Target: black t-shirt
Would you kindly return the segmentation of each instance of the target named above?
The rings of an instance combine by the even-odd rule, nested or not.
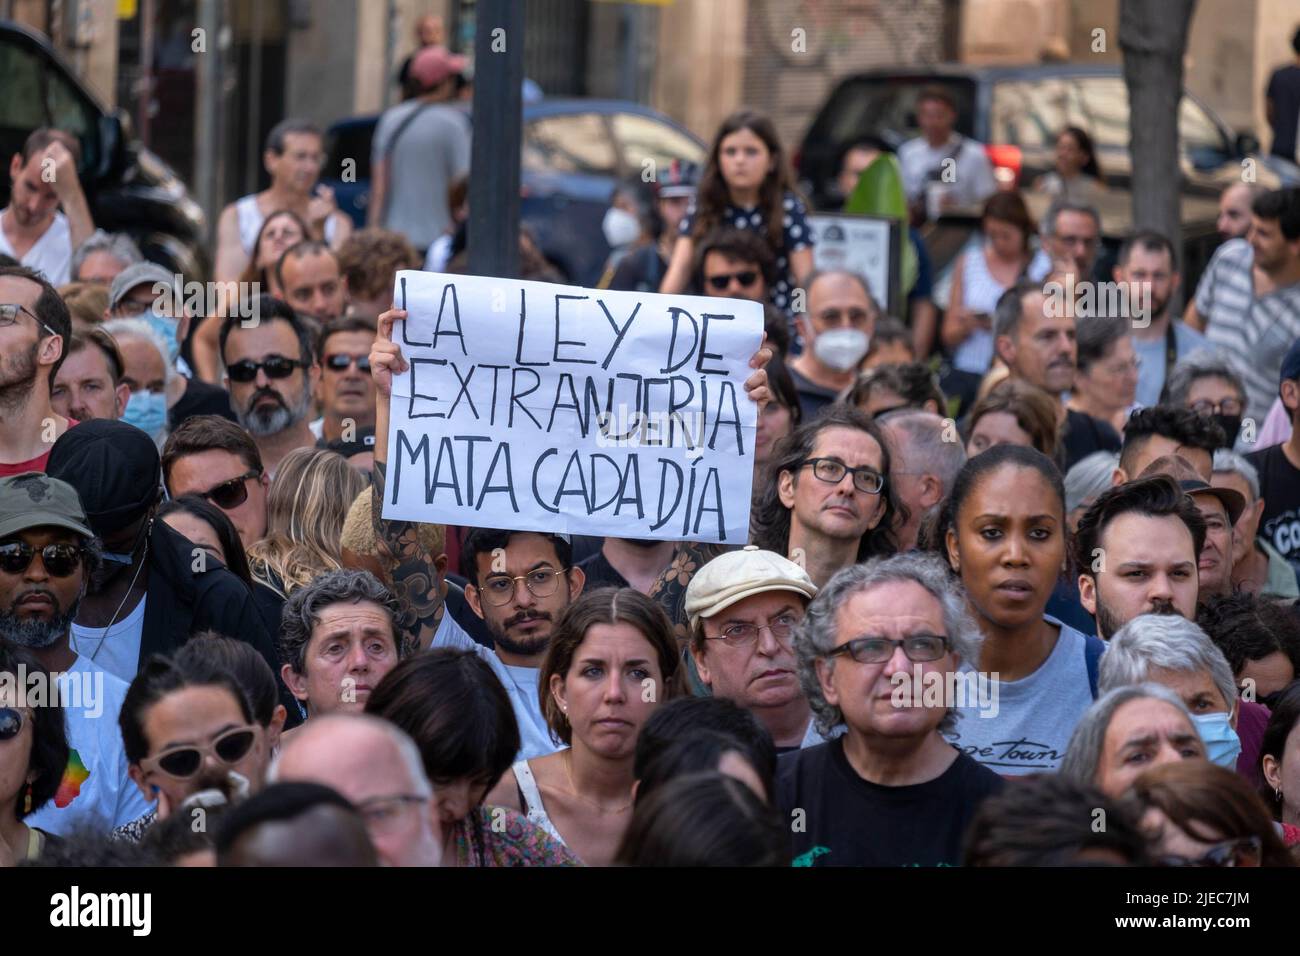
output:
[[[1259,476],[1261,495],[1265,505],[1259,528],[1259,535],[1270,544],[1295,567],[1300,568],[1300,469],[1295,468],[1285,456],[1283,446],[1279,444],[1246,455],[1247,460],[1256,467]]]
[[[1120,436],[1110,424],[1075,410],[1068,410],[1065,430],[1062,439],[1064,454],[1063,474],[1076,463],[1093,452],[1100,451],[1120,452],[1122,444]]]
[[[926,783],[895,787],[879,785],[863,780],[846,760],[842,738],[780,757],[776,782],[777,803],[785,819],[792,822],[794,866],[959,866],[964,834],[981,800],[1003,788],[1003,778],[962,753],[942,775]]]
[[[232,421],[237,421],[230,402],[229,394],[226,390],[191,377],[187,382],[186,390],[169,411],[169,429],[174,430],[187,418],[198,415],[217,415]]]
[[[631,586],[626,580],[608,561],[601,550],[576,564],[581,568],[585,575],[584,591],[591,591],[603,587],[627,588]]]
[[[1271,153],[1292,162],[1296,161],[1297,122],[1300,117],[1300,67],[1292,65],[1280,68],[1271,75],[1267,90],[1267,98],[1272,101],[1273,119],[1272,123],[1273,137]]]

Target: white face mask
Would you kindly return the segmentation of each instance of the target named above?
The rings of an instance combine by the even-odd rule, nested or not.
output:
[[[855,368],[866,354],[869,346],[869,337],[863,330],[852,328],[836,328],[817,335],[812,344],[813,354],[822,364],[838,372],[846,372]]]
[[[640,236],[641,231],[639,223],[636,217],[625,210],[615,207],[611,207],[606,211],[602,224],[602,231],[609,246],[616,249],[631,244]]]

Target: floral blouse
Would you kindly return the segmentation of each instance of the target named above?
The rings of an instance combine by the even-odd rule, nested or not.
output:
[[[457,866],[476,867],[556,866],[581,866],[580,861],[565,847],[517,812],[501,807],[479,806],[456,825],[453,834]]]

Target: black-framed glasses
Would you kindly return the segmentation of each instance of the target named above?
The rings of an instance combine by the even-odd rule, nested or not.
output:
[[[259,369],[265,372],[268,379],[283,379],[289,377],[297,369],[306,367],[308,363],[278,355],[272,355],[257,363],[249,358],[234,363],[227,368],[227,373],[231,381],[239,383],[247,383],[255,380]]]
[[[523,581],[529,592],[534,596],[540,598],[549,597],[556,592],[560,576],[566,574],[566,569],[557,570],[549,568],[533,570],[525,575],[512,577],[503,575],[489,577],[480,588],[485,600],[493,606],[503,606],[511,602],[514,596],[517,582]]]
[[[208,499],[219,508],[223,510],[229,510],[239,507],[247,501],[248,495],[247,481],[251,479],[257,479],[261,477],[261,471],[254,469],[241,475],[218,484],[206,491],[199,493],[200,497]]]
[[[1229,416],[1241,415],[1245,409],[1242,401],[1232,398],[1227,398],[1217,403],[1205,399],[1194,402],[1189,407],[1193,412],[1203,415],[1210,415],[1219,414]]]
[[[57,543],[49,544],[38,550],[25,541],[11,541],[0,544],[0,570],[12,575],[17,575],[26,572],[38,552],[41,556],[45,571],[52,576],[62,578],[73,574],[81,563],[84,555],[84,547],[66,543]]]
[[[749,287],[757,281],[759,274],[756,270],[745,270],[734,273],[710,276],[706,281],[714,291],[724,291],[729,287],[733,279],[739,282],[742,287]]]
[[[205,745],[185,745],[166,750],[154,757],[141,761],[141,768],[148,770],[157,769],[175,778],[187,779],[198,773],[206,755],[213,754],[221,761],[229,765],[236,763],[248,754],[256,740],[255,729],[251,726],[232,728],[224,732]]]
[[[1258,835],[1224,841],[1212,846],[1201,857],[1191,858],[1174,855],[1168,855],[1158,858],[1161,865],[1175,867],[1259,867],[1262,863],[1262,842]]]
[[[0,708],[0,742],[11,740],[18,736],[26,720],[23,711],[17,708],[9,707]]]
[[[838,484],[847,473],[852,473],[854,487],[859,491],[869,494],[879,494],[884,487],[885,477],[875,469],[868,466],[852,468],[835,459],[827,458],[812,458],[805,460],[800,464],[800,468],[811,466],[815,477],[830,484]]]
[[[52,336],[59,334],[24,305],[13,303],[0,304],[0,327],[10,326],[16,324],[18,315],[22,312],[26,313],[42,327],[46,329]]]
[[[733,622],[723,627],[720,634],[715,636],[706,636],[706,640],[720,640],[730,647],[740,647],[754,643],[762,630],[767,629],[778,642],[788,644],[800,622],[800,618],[793,614],[783,614],[765,624],[756,624],[749,622]]]
[[[354,363],[361,373],[369,374],[371,366],[368,356],[354,357],[341,352],[326,357],[324,364],[327,369],[337,372],[346,372]]]
[[[865,636],[851,640],[831,650],[826,656],[849,655],[855,662],[866,664],[884,663],[892,657],[897,647],[902,646],[905,654],[910,661],[919,663],[937,660],[944,656],[950,646],[947,636],[930,634],[915,634],[902,639],[892,639],[874,636]]]

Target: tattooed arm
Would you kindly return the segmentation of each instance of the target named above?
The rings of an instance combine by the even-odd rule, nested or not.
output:
[[[386,482],[386,460],[392,373],[406,370],[406,363],[391,335],[393,320],[405,318],[405,311],[392,310],[379,316],[379,331],[370,356],[372,375],[377,391],[372,497],[372,524],[376,536],[378,557],[390,574],[394,591],[399,603],[398,625],[409,641],[420,647],[429,647],[441,620],[444,604],[441,576],[445,568],[445,555],[429,553],[420,540],[418,522],[389,520],[382,518],[382,507]]]

